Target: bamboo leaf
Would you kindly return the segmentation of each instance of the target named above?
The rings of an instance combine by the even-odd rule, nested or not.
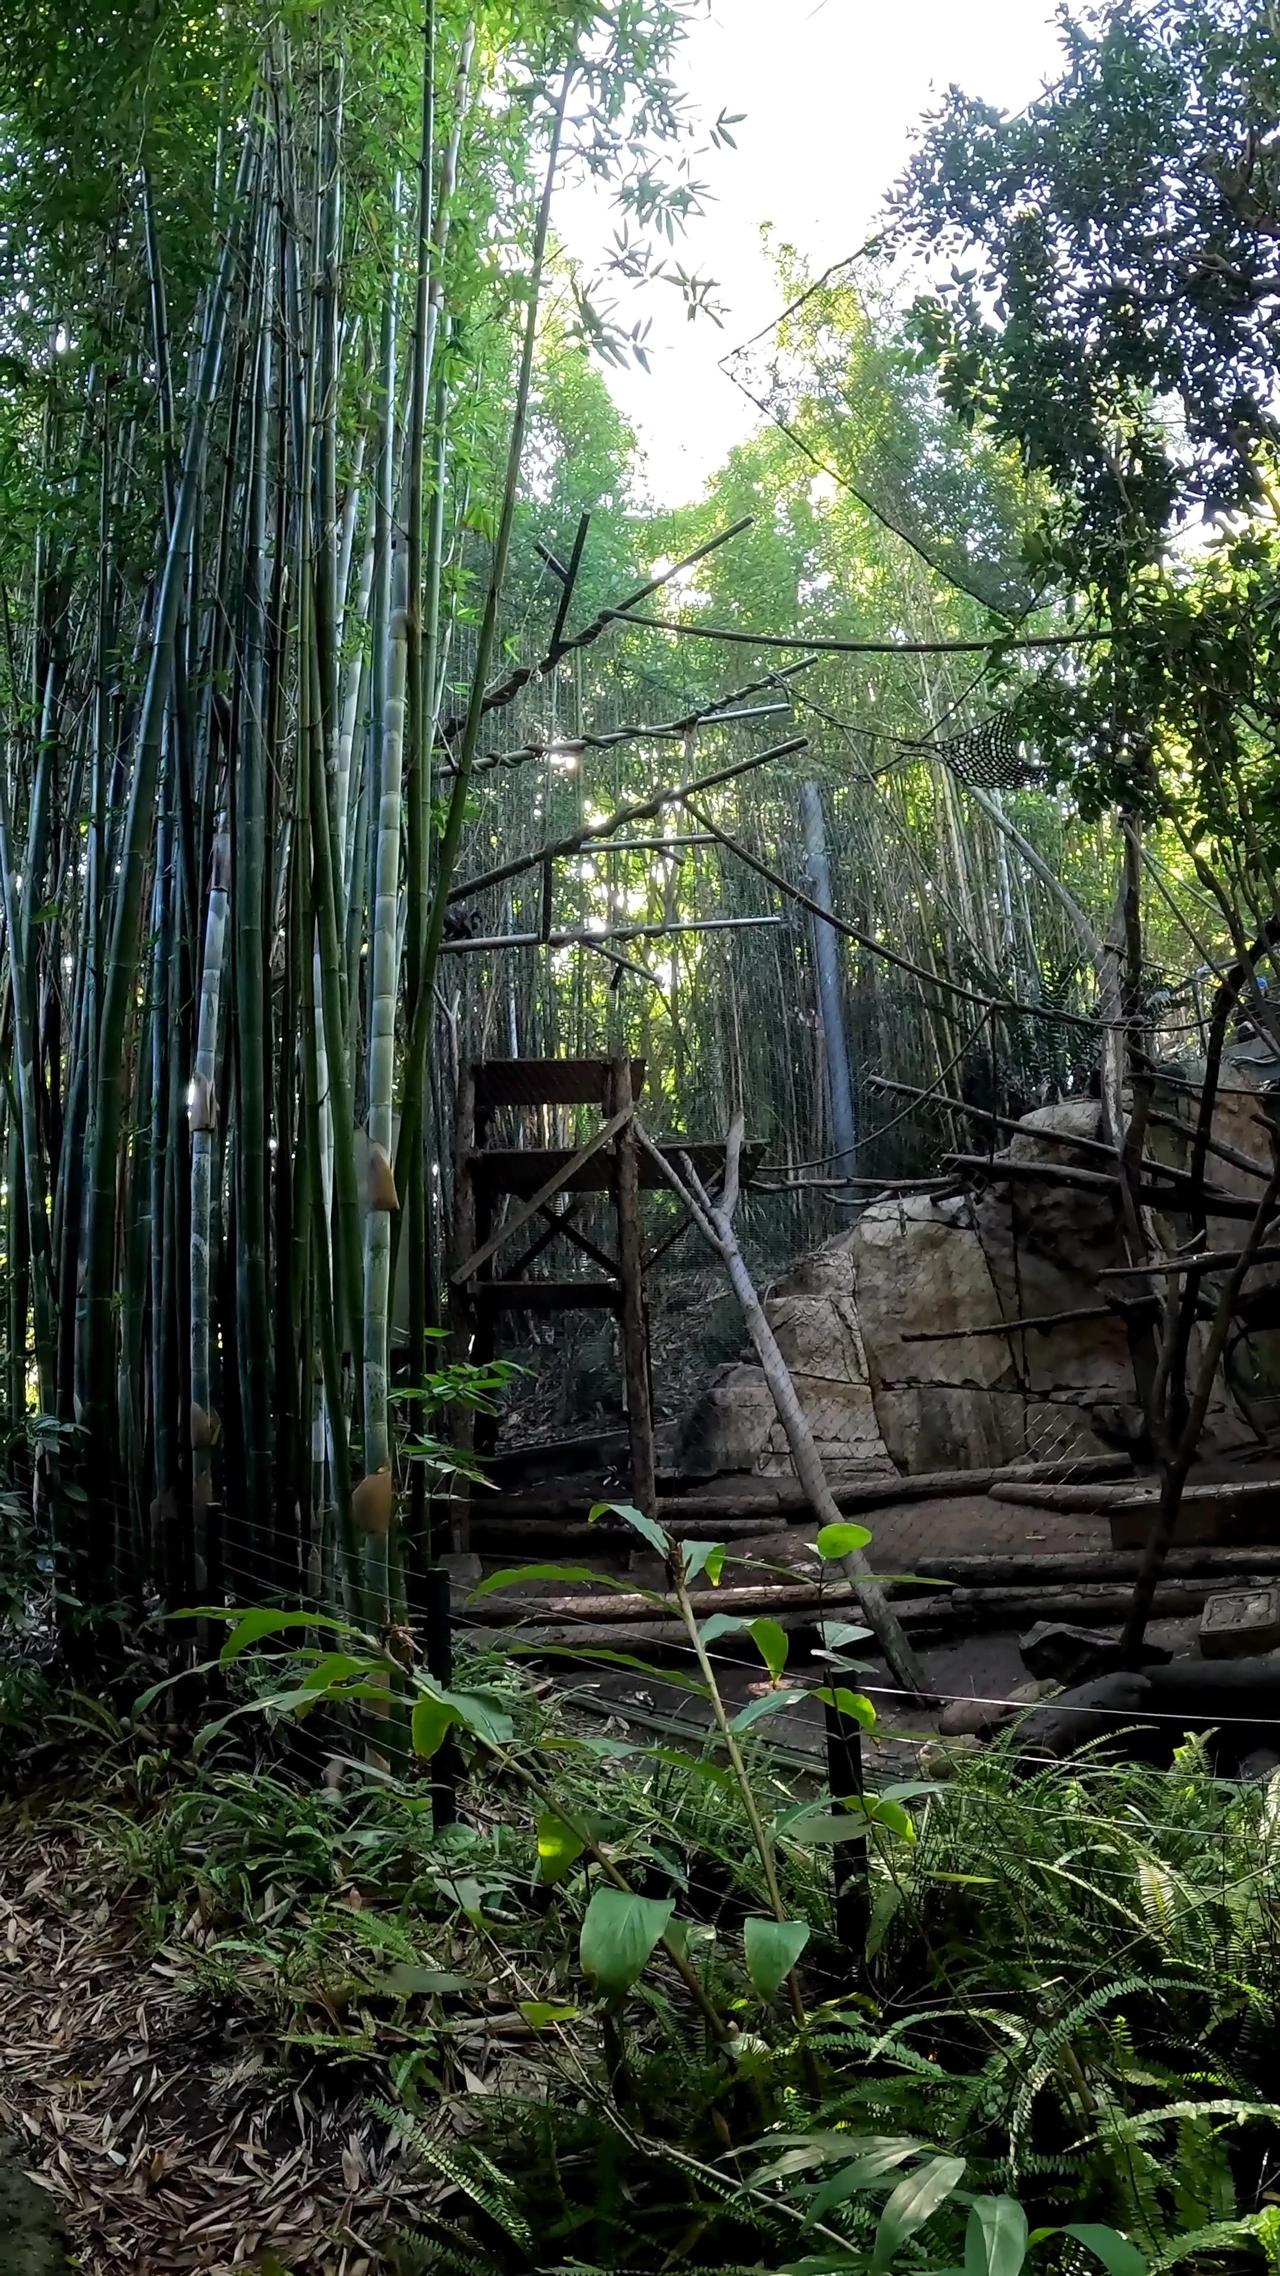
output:
[[[236,1617],[236,1623],[221,1650],[221,1662],[229,1663],[266,1637],[298,1629],[319,1628],[342,1634],[352,1633],[348,1624],[336,1618],[311,1611],[287,1610],[259,1607],[238,1616],[228,1615],[223,1607],[216,1617]]]
[[[549,1581],[568,1585],[589,1584],[594,1589],[624,1594],[639,1594],[656,1607],[666,1610],[667,1600],[659,1593],[636,1589],[631,1581],[603,1574],[594,1568],[578,1565],[547,1563],[507,1567],[482,1579],[469,1593],[469,1601],[475,1601],[506,1588],[542,1581]]]
[[[730,1728],[736,1735],[750,1728],[761,1719],[773,1713],[798,1705],[807,1695],[802,1689],[792,1686],[772,1689],[751,1700],[731,1719]]]
[[[617,1516],[661,1555],[667,1558],[671,1551],[671,1540],[664,1528],[632,1505],[600,1501],[589,1510],[589,1521],[593,1523],[608,1515]]]
[[[1007,2196],[986,2196],[975,2199],[970,2210],[965,2237],[964,2276],[1019,2276],[1026,2254],[1028,2241],[1028,2222],[1021,2204]]]
[[[872,2263],[873,2272],[887,2269],[899,2245],[904,2242],[936,2212],[956,2188],[965,2171],[966,2159],[938,2154],[895,2187],[886,2203],[877,2228]]]

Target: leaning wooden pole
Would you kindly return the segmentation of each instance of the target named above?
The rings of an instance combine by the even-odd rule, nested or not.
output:
[[[728,1139],[724,1190],[718,1203],[709,1197],[687,1155],[682,1156],[679,1173],[636,1119],[633,1126],[638,1143],[685,1206],[705,1240],[721,1257],[786,1437],[796,1474],[819,1525],[842,1523],[842,1517],[788,1367],[769,1324],[734,1233],[732,1219],[736,1204],[742,1125],[738,1117]],[[855,1550],[839,1562],[898,1684],[920,1700],[928,1696],[928,1686],[921,1667],[888,1600],[861,1552]]]

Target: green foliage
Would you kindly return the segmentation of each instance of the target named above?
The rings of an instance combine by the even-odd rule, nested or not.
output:
[[[335,2066],[380,2095],[413,2160],[442,2178],[434,2221],[405,2243],[405,2267],[467,2264],[504,2276],[552,2264],[655,2272],[671,2253],[692,2268],[888,2269],[909,2276],[1065,2276],[1087,2254],[1114,2276],[1140,2276],[1220,2251],[1274,2256],[1274,2219],[1263,2194],[1280,2127],[1270,2088],[1278,1958],[1271,1897],[1279,1819],[1274,1788],[1219,1784],[1191,1748],[1169,1774],[1080,1758],[1027,1775],[1001,1745],[963,1762],[945,1786],[919,1781],[871,1799],[881,1815],[864,1824],[872,1928],[856,1987],[835,1938],[822,1813],[798,1796],[777,1811],[778,1770],[762,1755],[750,1765],[756,1808],[771,1816],[784,1915],[772,1912],[743,1791],[696,1757],[628,1741],[603,1780],[591,1736],[509,1670],[501,1697],[543,1802],[504,1769],[505,1749],[474,1755],[461,1825],[433,1836],[427,1796],[414,1777],[374,1776],[349,1759],[341,1786],[311,1791],[263,1766],[235,1768],[228,1737],[141,1808],[95,1809],[110,1881],[122,1874],[147,1897],[154,1935],[208,2005],[261,2037],[277,2062]],[[463,2136],[449,2126],[457,2036],[510,2002],[536,2040],[533,2077],[468,2103]],[[681,1987],[677,1951],[733,2034],[721,2052]],[[482,1661],[459,1672],[462,1693],[488,1696],[494,1671]],[[798,1971],[807,2019],[799,2026],[778,1995]],[[601,1855],[630,1888],[602,1878]]]

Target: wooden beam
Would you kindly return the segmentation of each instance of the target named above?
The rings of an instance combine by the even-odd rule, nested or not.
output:
[[[586,1144],[561,1163],[534,1195],[520,1205],[496,1232],[451,1273],[451,1285],[462,1288],[507,1240],[540,1213],[542,1209],[568,1182],[573,1175],[611,1142],[635,1111],[629,1104],[608,1119]]]

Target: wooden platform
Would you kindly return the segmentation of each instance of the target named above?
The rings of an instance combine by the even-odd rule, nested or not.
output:
[[[490,1195],[532,1196],[574,1161],[573,1149],[545,1149],[485,1148],[473,1150],[469,1158],[477,1183]],[[683,1140],[663,1142],[659,1151],[676,1165],[681,1154],[688,1155],[704,1184],[717,1182],[723,1170],[725,1149],[722,1143]],[[594,1156],[564,1178],[561,1192],[609,1192],[613,1186],[613,1159],[606,1154]],[[750,1181],[765,1153],[764,1142],[751,1142],[743,1145],[741,1174],[744,1185]],[[642,1154],[637,1165],[641,1190],[666,1190],[658,1169]]]

